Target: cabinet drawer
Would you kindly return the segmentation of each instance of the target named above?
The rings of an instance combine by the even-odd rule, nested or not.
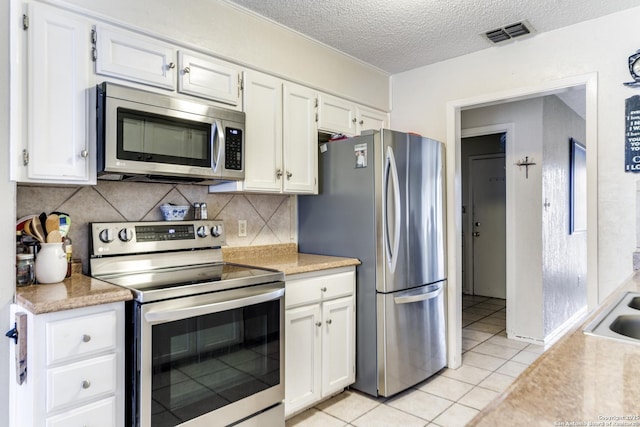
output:
[[[99,427],[112,427],[118,425],[116,414],[116,404],[115,397],[111,397],[64,413],[60,415],[48,418],[46,422],[46,427],[82,427],[86,426]]]
[[[107,351],[116,348],[117,320],[116,311],[112,310],[91,315],[49,322],[46,326],[47,360],[48,365],[103,351]]]
[[[353,294],[355,285],[353,272],[344,272],[342,273],[330,274],[306,278],[295,279],[286,281],[285,304],[287,307],[314,302],[314,301],[325,300]]]
[[[47,370],[47,388],[46,399],[47,412],[52,411],[71,404],[76,405],[95,397],[115,393],[117,384],[116,355],[110,354]]]

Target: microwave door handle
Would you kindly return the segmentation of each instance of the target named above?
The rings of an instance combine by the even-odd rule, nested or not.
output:
[[[224,134],[222,131],[222,123],[217,119],[212,125],[211,139],[212,155],[212,163],[211,167],[213,172],[217,172],[221,157],[224,146]]]

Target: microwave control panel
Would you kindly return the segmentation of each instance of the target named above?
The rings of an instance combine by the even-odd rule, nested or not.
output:
[[[225,130],[225,169],[230,170],[242,170],[243,140],[242,135],[242,130],[240,129],[227,127]]]

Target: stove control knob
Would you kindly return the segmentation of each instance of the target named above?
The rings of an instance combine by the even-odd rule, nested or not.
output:
[[[104,243],[109,243],[113,242],[114,238],[112,230],[107,228],[108,229],[104,229],[99,232],[99,239]]]
[[[133,230],[129,228],[124,228],[119,231],[118,235],[119,239],[123,242],[128,242],[132,240],[133,238]]]
[[[222,233],[222,226],[220,225],[216,225],[212,227],[211,226],[211,231],[212,237],[220,237]]]
[[[197,235],[202,238],[206,237],[208,234],[208,230],[207,226],[203,225],[204,226],[199,226],[197,230]]]

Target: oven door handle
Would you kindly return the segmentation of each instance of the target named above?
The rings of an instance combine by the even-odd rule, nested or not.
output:
[[[147,312],[144,316],[146,321],[152,324],[164,323],[209,314],[231,310],[278,299],[284,296],[284,288],[277,289],[244,297],[234,298],[227,301],[220,301],[196,306],[167,310]]]

